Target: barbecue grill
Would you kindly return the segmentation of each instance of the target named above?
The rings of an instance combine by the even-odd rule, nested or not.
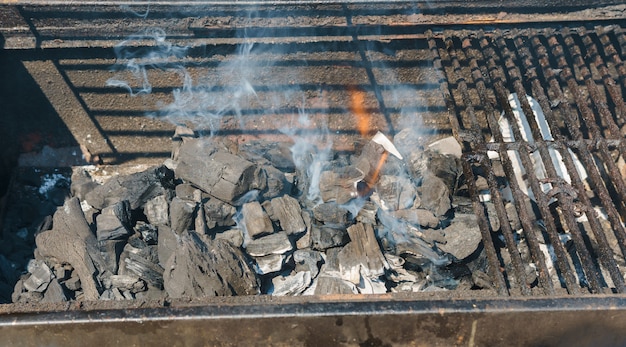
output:
[[[3,81],[0,102],[4,110],[2,133],[4,191],[9,191],[24,152],[43,152],[45,148],[79,146],[90,162],[110,168],[158,164],[169,158],[175,121],[220,114],[221,129],[207,121],[198,125],[200,131],[224,138],[281,140],[287,136],[274,121],[303,113],[329,119],[330,135],[337,150],[352,154],[363,142],[345,106],[355,85],[366,92],[365,106],[376,129],[393,136],[410,122],[420,122],[424,137],[453,136],[462,148],[461,164],[471,211],[477,217],[492,288],[474,291],[283,297],[247,297],[129,302],[76,302],[43,305],[0,304],[0,330],[7,344],[152,344],[409,345],[621,345],[625,343],[626,214],[626,65],[626,7],[620,1],[539,3],[534,1],[417,2],[311,1],[123,1],[0,1],[0,38]],[[257,69],[254,82],[255,98],[240,101],[246,106],[221,112],[215,104],[201,104],[209,112],[195,111],[181,119],[172,95],[183,79],[176,68],[183,65],[193,78],[202,71],[230,71],[235,74],[252,67],[237,63],[243,53]],[[215,79],[203,95],[213,99],[233,99],[242,86]],[[525,281],[529,266],[536,270],[537,281],[529,286]],[[125,78],[131,80],[122,89],[106,82]],[[138,63],[145,75],[134,75],[129,60]],[[303,106],[290,102],[296,99],[314,100]],[[499,220],[500,232],[492,230],[493,219]],[[147,52],[157,54],[155,61],[147,62]],[[540,165],[544,176],[530,174]],[[307,133],[318,124],[295,130]],[[485,177],[487,185],[477,185],[479,176]],[[486,209],[484,201],[492,202],[494,209]],[[519,123],[521,113],[528,124]]]

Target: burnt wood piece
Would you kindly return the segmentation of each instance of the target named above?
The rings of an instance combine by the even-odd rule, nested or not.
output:
[[[266,187],[261,194],[263,199],[270,199],[286,194],[290,193],[293,187],[291,182],[288,181],[285,175],[285,173],[274,167],[269,165],[265,165],[261,167],[265,174],[266,178]]]
[[[376,278],[384,274],[384,270],[388,267],[387,261],[382,253],[374,232],[372,225],[366,224],[358,223],[351,226],[347,229],[351,241],[338,253],[339,266],[341,277],[357,285],[361,282],[361,275],[371,278]]]
[[[414,206],[417,193],[415,186],[411,180],[406,177],[387,175],[382,175],[376,187],[376,191],[380,199],[382,205],[385,209],[393,211],[397,210],[410,208]]]
[[[341,227],[338,228],[327,226],[312,225],[310,235],[311,241],[311,246],[313,249],[323,251],[329,248],[342,246],[348,243],[350,239],[347,232],[345,228]]]
[[[428,228],[437,228],[440,224],[440,220],[430,210],[422,209],[406,209],[402,210],[394,211],[390,213],[393,217],[403,220],[413,225],[417,225]]]
[[[246,245],[246,250],[248,254],[255,257],[264,256],[271,254],[284,254],[292,250],[293,246],[288,237],[286,232],[278,232],[276,233],[261,237],[257,239],[249,241]]]
[[[104,262],[97,247],[97,240],[91,231],[82,211],[78,198],[73,198],[66,201],[63,207],[58,209],[53,218],[53,229],[40,233],[35,240],[39,256],[54,258],[59,261],[70,263],[80,277],[85,300],[97,300],[100,295],[101,284],[97,278],[105,269]]]
[[[277,218],[280,224],[281,228],[289,234],[297,234],[305,231],[307,229],[301,214],[301,208],[297,199],[287,195],[282,196],[284,197],[275,198],[271,200],[272,210],[273,215]]]
[[[320,275],[317,279],[317,284],[315,288],[314,294],[317,295],[340,294],[357,294],[358,292],[356,286],[352,283],[337,277],[325,275]]]
[[[175,298],[187,297],[189,298],[242,295],[254,295],[259,293],[259,284],[255,274],[248,264],[242,252],[234,248],[227,241],[217,240],[203,242],[198,235],[192,232],[183,234],[181,238],[181,246],[177,248],[175,252],[166,265],[164,275],[164,286],[170,297]]]
[[[121,256],[119,275],[132,275],[140,278],[156,288],[162,289],[164,281],[163,277],[164,269],[156,263],[158,259],[155,259],[153,246],[142,249],[138,249],[128,244],[127,243]]]
[[[348,167],[337,168],[322,172],[320,178],[320,189],[321,197],[324,202],[334,201],[339,204],[344,204],[358,196],[356,183],[364,179],[365,175],[360,169],[352,166],[346,166]]]
[[[172,230],[179,234],[187,230],[193,225],[194,221],[194,214],[196,210],[197,204],[191,201],[181,199],[175,196],[170,203],[170,224]]]
[[[159,195],[147,201],[144,207],[144,213],[146,216],[149,223],[156,226],[165,225],[169,225],[170,218],[169,213],[169,207],[168,200],[166,195]]]
[[[218,199],[212,198],[203,203],[203,206],[208,230],[217,227],[224,227],[233,226],[236,224],[233,218],[237,211],[235,207]]]
[[[316,220],[325,224],[347,225],[350,214],[348,210],[342,207],[334,202],[328,202],[317,205],[313,209],[313,214]]]
[[[250,238],[255,238],[264,234],[272,233],[274,230],[272,223],[270,219],[259,202],[255,201],[242,205],[241,212],[242,217],[241,224],[247,232]]]
[[[177,177],[192,183],[209,194],[223,201],[233,204],[243,195],[253,189],[264,189],[265,185],[260,168],[256,165],[217,146],[213,140],[205,138],[198,138],[183,142],[180,148],[178,162],[175,172]]]
[[[423,177],[422,184],[418,189],[421,199],[421,203],[420,207],[430,210],[438,217],[444,216],[451,209],[451,200],[450,191],[447,185],[442,179],[427,171]]]
[[[128,238],[132,234],[132,230],[130,226],[131,218],[130,213],[130,203],[126,200],[124,200],[108,206],[103,209],[100,214],[96,216],[96,233],[98,241],[117,240]]]
[[[246,159],[252,162],[263,163],[261,162],[266,161],[278,169],[284,172],[294,172],[296,168],[294,163],[293,156],[291,152],[291,144],[284,142],[278,142],[263,140],[251,140],[239,146],[240,154]]]
[[[86,200],[88,204],[98,209],[102,209],[105,207],[123,200],[128,200],[130,203],[130,209],[133,210],[144,206],[147,201],[157,196],[165,193],[167,189],[173,189],[174,185],[173,181],[174,177],[173,172],[164,166],[158,166],[145,171],[124,176],[120,176],[114,177],[102,185],[97,187],[90,192],[86,194]]]
[[[320,252],[313,250],[296,250],[293,255],[295,266],[295,271],[300,272],[306,271],[310,272],[312,278],[314,278],[318,275],[319,271],[320,265],[323,259]]]
[[[164,265],[168,260],[174,252],[178,245],[177,236],[172,229],[166,226],[158,226],[158,240],[157,244],[158,256],[159,264]]]

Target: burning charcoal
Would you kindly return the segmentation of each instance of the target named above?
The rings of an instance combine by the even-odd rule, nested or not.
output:
[[[174,177],[173,172],[164,166],[160,166],[145,171],[125,176],[114,177],[102,185],[97,187],[86,195],[86,201],[92,206],[98,209],[102,209],[107,206],[125,200],[130,201],[130,209],[133,210],[144,206],[147,201],[157,196],[165,193],[165,190],[174,187],[173,181]]]
[[[113,275],[110,277],[111,285],[116,288],[123,291],[127,290],[133,293],[144,291],[147,289],[145,282],[139,278],[135,276],[121,275]]]
[[[130,205],[128,201],[124,200],[108,206],[103,209],[100,215],[96,216],[96,233],[98,241],[113,240],[118,240],[127,238],[132,233],[129,226],[130,222],[130,211],[129,209]]]
[[[272,233],[274,231],[272,223],[270,219],[263,209],[260,203],[255,201],[244,204],[241,208],[241,213],[242,217],[241,224],[251,238],[255,238],[264,234]]]
[[[310,272],[312,278],[314,278],[318,275],[319,271],[319,264],[321,263],[322,259],[321,253],[313,250],[296,250],[293,255],[294,260],[295,264],[295,271],[300,272],[306,271]]]
[[[64,302],[69,301],[62,287],[57,279],[53,279],[48,286],[41,301],[43,303],[53,303]]]
[[[229,242],[232,246],[237,248],[242,247],[243,243],[243,236],[241,230],[236,228],[232,228],[214,235],[214,239],[219,240],[224,240]]]
[[[286,232],[277,232],[248,242],[245,247],[248,254],[255,257],[268,255],[271,254],[283,254],[291,251],[293,247],[288,237]]]
[[[311,273],[307,271],[302,272],[298,272],[292,275],[284,277],[285,276],[278,276],[272,279],[272,288],[269,293],[274,296],[299,295],[310,285],[312,280]]]
[[[317,285],[315,289],[315,295],[342,294],[357,294],[358,290],[354,284],[350,282],[337,277],[330,276],[326,275],[320,275],[317,279]]]
[[[476,216],[472,214],[457,214],[450,225],[443,230],[447,242],[444,245],[440,245],[440,249],[451,254],[458,259],[462,260],[471,255],[477,250],[482,239]]]
[[[176,176],[194,184],[211,195],[225,202],[233,203],[243,195],[253,189],[261,189],[265,187],[258,187],[260,171],[258,167],[252,163],[217,147],[212,139],[192,139],[183,143],[180,148],[179,161],[176,171]]]
[[[446,215],[451,207],[450,190],[444,181],[431,173],[425,173],[423,177],[422,184],[419,188],[419,191],[421,195],[421,202],[420,207],[431,211],[438,217]]]
[[[328,226],[321,226],[313,225],[311,229],[311,247],[316,250],[323,251],[329,248],[334,247],[342,246],[346,244],[350,241],[347,230],[343,228],[335,228]]]
[[[306,230],[306,227],[302,218],[300,205],[296,199],[285,194],[283,197],[275,198],[271,200],[272,210],[274,215],[278,220],[282,229],[288,233],[286,234],[297,234]]]
[[[320,204],[313,208],[313,213],[316,220],[326,224],[344,225],[348,224],[349,212],[346,208],[341,207],[341,206],[334,202],[329,202]]]
[[[78,197],[80,200],[84,200],[87,194],[99,185],[95,182],[94,182],[88,172],[82,168],[78,168],[72,173],[71,180],[71,184],[70,189],[72,196]]]
[[[378,277],[384,274],[384,270],[388,265],[381,251],[372,226],[368,224],[357,223],[347,229],[351,241],[338,253],[339,266],[341,277],[353,283],[358,284],[361,280],[361,270],[365,277],[374,278]]]
[[[239,250],[232,247],[228,242],[217,240],[207,243],[202,242],[199,237],[193,233],[183,233],[181,238],[182,242],[165,266],[164,281],[165,288],[170,297],[175,298],[185,297],[196,298],[210,296],[253,295],[259,293],[259,286],[256,276],[246,261],[245,257]]]
[[[323,202],[335,201],[338,204],[344,204],[358,196],[357,187],[357,183],[363,180],[365,176],[363,172],[356,167],[348,166],[349,167],[335,168],[332,170],[322,172],[320,178],[320,191]]]
[[[403,220],[409,223],[414,225],[418,225],[427,228],[436,228],[440,226],[440,221],[431,211],[423,209],[410,209],[406,210],[399,210],[390,213],[395,218]]]
[[[394,211],[401,209],[405,209],[413,207],[417,196],[417,192],[413,183],[408,178],[397,176],[384,175],[380,177],[376,190],[380,201],[379,205],[385,210]]]
[[[258,162],[262,161],[262,158],[268,161],[273,166],[285,172],[295,172],[295,166],[289,143],[283,142],[277,142],[262,140],[253,140],[240,145],[239,149],[242,156],[246,159],[252,162]]]
[[[66,201],[65,205],[57,211],[54,216],[53,229],[38,234],[36,238],[37,251],[41,256],[55,258],[60,261],[68,263],[74,268],[81,280],[86,300],[96,300],[100,297],[98,289],[101,285],[96,282],[95,276],[104,271],[104,262],[97,248],[97,242],[86,221],[77,198],[73,198]]]
[[[231,205],[221,201],[218,199],[208,199],[210,200],[204,203],[205,216],[208,228],[211,229],[217,226],[221,227],[230,226],[234,226],[236,222],[232,219],[236,212],[236,208]]]
[[[32,292],[44,292],[53,278],[55,278],[51,270],[43,261],[39,260],[31,260],[28,264],[27,270],[31,275],[23,283],[25,289]]]
[[[170,203],[170,216],[171,220],[170,223],[172,230],[179,234],[180,234],[184,231],[189,230],[193,223],[193,218],[196,207],[196,203],[187,200],[183,200],[175,196]]]
[[[178,246],[177,236],[169,227],[163,226],[158,227],[158,242],[157,244],[159,264],[165,264],[170,257]]]
[[[265,256],[259,257],[255,257],[256,263],[255,268],[256,274],[263,275],[277,272],[281,270],[285,262],[286,256],[282,254],[271,254]]]
[[[147,201],[144,207],[144,213],[146,216],[149,223],[156,226],[163,225],[169,225],[170,216],[169,215],[169,205],[167,199],[165,195],[159,195]]]

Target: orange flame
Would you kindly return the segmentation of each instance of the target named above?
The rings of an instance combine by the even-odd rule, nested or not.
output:
[[[356,87],[349,88],[349,92],[351,99],[351,104],[350,108],[352,112],[356,117],[357,125],[357,129],[361,136],[364,137],[369,134],[370,130],[370,122],[371,124],[370,116],[367,112],[364,105],[365,103],[365,92],[356,88]]]
[[[371,185],[375,184],[378,180],[380,172],[387,158],[389,153],[385,150],[381,155],[380,159],[375,169],[372,173],[371,178]]]
[[[381,156],[376,166],[376,168],[357,185],[357,191],[360,196],[366,196],[370,194],[379,178],[380,172],[389,154],[386,150],[381,155]]]

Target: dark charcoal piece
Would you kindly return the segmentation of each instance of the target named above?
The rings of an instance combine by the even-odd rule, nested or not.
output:
[[[405,177],[386,175],[382,175],[378,183],[376,190],[382,203],[384,203],[385,208],[392,211],[410,208],[414,205],[417,194],[415,187],[411,180]]]
[[[440,225],[440,221],[430,210],[420,209],[409,209],[405,210],[400,210],[389,213],[394,217],[403,220],[409,223],[414,225],[418,225],[427,228],[435,228]]]
[[[194,214],[196,207],[196,203],[191,201],[181,199],[175,196],[170,203],[170,216],[171,220],[170,223],[172,230],[179,234],[187,230],[193,225],[194,219]]]
[[[130,203],[130,209],[134,210],[145,205],[147,201],[159,195],[164,194],[166,190],[174,188],[173,180],[174,176],[173,172],[164,166],[160,166],[144,171],[126,176],[114,177],[102,185],[87,193],[86,198],[87,203],[95,208],[100,209],[123,200],[128,200]]]
[[[84,200],[87,194],[98,186],[97,182],[94,182],[88,172],[82,169],[77,169],[72,173],[71,180],[71,184],[70,189],[72,196],[78,197],[79,199]]]
[[[444,181],[440,178],[429,172],[425,172],[423,179],[422,184],[419,188],[419,192],[421,193],[421,207],[430,210],[438,217],[446,215],[451,206],[450,190]]]
[[[428,168],[430,172],[444,181],[450,192],[454,192],[456,187],[457,181],[461,171],[459,159],[454,157],[440,154],[429,151],[428,153],[430,157]]]
[[[266,188],[260,177],[262,173],[256,165],[244,159],[217,147],[213,140],[204,138],[200,139],[193,139],[183,142],[180,148],[178,164],[176,168],[176,176],[192,183],[209,194],[225,202],[233,203],[243,195],[253,189],[261,189]]]
[[[57,279],[53,279],[48,286],[47,290],[45,291],[43,299],[40,301],[43,303],[47,303],[66,302],[68,299],[64,292],[63,288],[59,283]]]
[[[327,203],[320,204],[313,208],[313,213],[316,220],[323,223],[328,224],[347,225],[349,216],[349,211],[341,206],[334,202],[329,202]]]
[[[295,264],[295,270],[298,272],[309,271],[313,279],[318,275],[319,271],[320,264],[322,261],[322,257],[320,252],[312,250],[298,250],[294,252],[293,256]]]
[[[302,218],[299,202],[295,198],[285,195],[282,197],[271,199],[272,212],[274,217],[277,218],[280,224],[281,228],[289,234],[297,234],[306,230],[306,226]]]
[[[204,207],[205,217],[208,229],[212,229],[216,227],[222,227],[233,226],[237,223],[232,219],[236,212],[236,208],[233,206],[218,199],[212,198],[204,203]]]
[[[271,254],[284,254],[292,250],[293,246],[286,233],[284,232],[279,232],[249,241],[246,245],[246,250],[248,254],[255,257],[264,256]]]
[[[106,268],[110,273],[115,274],[117,273],[120,256],[123,250],[127,240],[106,240],[104,241],[98,241],[98,246],[103,259],[105,263]]]
[[[320,191],[322,199],[325,202],[334,201],[339,204],[344,204],[358,196],[356,184],[365,177],[364,172],[354,166],[348,166],[327,171],[323,171],[320,178]]]
[[[112,205],[105,207],[100,214],[96,216],[96,233],[98,241],[113,240],[125,239],[132,234],[130,226],[130,211],[129,209],[130,205],[127,200],[123,200]]]
[[[253,295],[259,293],[259,284],[255,274],[250,267],[241,251],[232,247],[228,242],[219,240],[203,242],[194,232],[182,234],[182,244],[167,263],[164,275],[164,286],[170,297],[175,298],[186,297],[190,298],[241,295]]]
[[[158,256],[159,264],[164,265],[168,260],[178,246],[177,236],[175,234],[169,227],[165,226],[160,226],[158,229],[158,244],[157,242]]]
[[[121,257],[120,264],[120,275],[134,275],[144,280],[151,285],[160,289],[163,289],[163,268],[155,263],[154,251],[153,253],[150,249],[144,250],[139,250],[127,244]]]
[[[101,285],[96,280],[96,276],[104,271],[105,263],[101,256],[97,246],[97,240],[92,233],[81,209],[79,200],[75,197],[66,201],[65,205],[54,214],[53,229],[38,234],[35,240],[38,252],[41,256],[55,258],[60,261],[68,263],[74,268],[80,278],[84,292],[84,299],[89,300],[97,300],[100,296],[99,289]]]
[[[273,166],[285,172],[295,172],[295,166],[290,148],[291,144],[284,142],[277,142],[262,140],[253,140],[240,145],[240,154],[246,159],[252,162],[262,162],[264,158]]]
[[[313,249],[323,251],[329,248],[335,247],[342,246],[346,244],[350,241],[347,230],[343,228],[336,228],[325,226],[321,226],[313,225],[311,229],[311,246]]]
[[[271,166],[266,165],[261,168],[265,172],[266,180],[267,180],[266,189],[261,193],[262,199],[271,199],[282,195],[291,192],[292,188],[292,184],[287,180],[285,174],[281,171]]]
[[[154,226],[141,221],[138,221],[135,226],[135,230],[140,233],[141,236],[147,245],[156,245],[158,241],[158,229]]]
[[[242,205],[241,212],[242,217],[241,224],[251,238],[255,238],[264,234],[272,233],[274,231],[272,223],[270,219],[264,211],[260,203],[255,201]]]

